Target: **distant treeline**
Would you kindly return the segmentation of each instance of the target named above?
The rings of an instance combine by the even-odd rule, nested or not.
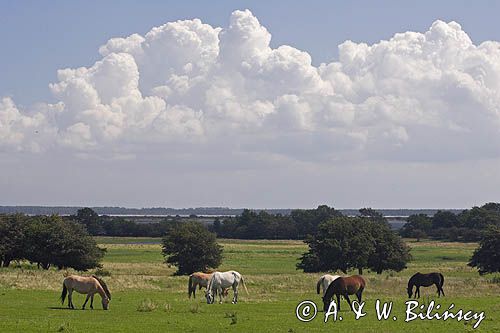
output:
[[[277,214],[272,214],[265,211],[256,212],[252,210],[244,209],[240,215],[233,217],[217,217],[212,224],[207,224],[208,229],[216,233],[218,237],[241,239],[303,239],[307,236],[315,233],[319,224],[335,217],[344,216],[341,212],[333,208],[323,205],[315,209],[303,210],[299,209],[291,211],[289,215]],[[157,223],[139,223],[119,217],[111,216],[100,216],[92,208],[84,208],[77,211],[77,215],[71,215],[64,218],[84,225],[91,235],[113,236],[163,237],[171,228],[175,228],[180,223],[197,219],[194,215],[190,218],[168,217]],[[362,209],[357,211],[357,215],[374,215],[381,219],[385,219],[381,214],[371,209]]]
[[[309,236],[315,234],[320,224],[338,217],[347,217],[342,211],[323,205],[313,209],[296,209],[287,214],[278,213],[274,214],[267,211],[257,211],[245,209],[237,216],[216,217],[213,223],[206,223],[209,230],[215,232],[219,238],[252,239],[305,239]],[[452,211],[438,211],[432,216],[421,214],[413,214],[408,217],[408,221],[399,232],[402,237],[444,239],[442,240],[476,241],[480,239],[484,230],[490,225],[500,226],[500,203],[489,203],[479,207],[475,207],[456,213]],[[100,215],[91,208],[83,208],[78,210],[76,214],[62,217],[63,220],[74,222],[84,225],[87,231],[94,236],[162,237],[181,223],[192,220],[197,221],[201,220],[194,215],[188,218],[177,216],[165,217],[158,222],[150,223],[138,223],[121,217]],[[388,222],[381,212],[368,208],[362,208],[354,214],[348,214]]]
[[[430,238],[454,241],[477,241],[481,239],[486,229],[490,226],[495,226],[500,227],[500,203],[488,203],[480,207],[474,207],[468,210],[464,210],[458,214],[448,211],[438,211],[431,217],[424,214],[418,214],[409,216],[406,223],[399,232],[403,237],[420,238]]]
[[[182,216],[197,215],[226,216],[232,216],[241,215],[245,209],[221,207],[208,207],[186,208],[181,209],[157,207],[149,208],[101,207],[89,207],[95,212],[100,215],[166,215],[174,216],[178,215]],[[71,206],[0,206],[0,214],[13,214],[18,213],[32,215],[76,215],[78,211],[85,207]],[[435,209],[378,209],[377,211],[386,216],[408,216],[418,214],[433,215],[439,210]],[[290,215],[295,209],[251,209],[255,212],[265,211],[270,214]],[[342,214],[348,216],[360,215],[358,209],[338,209]],[[460,209],[453,209],[448,211],[458,214],[463,210]]]
[[[338,216],[344,216],[341,212],[333,208],[323,205],[315,209],[303,210],[293,210],[289,215],[277,214],[271,214],[265,211],[256,212],[252,210],[244,209],[242,214],[234,217],[219,217],[211,224],[207,224],[209,230],[215,232],[220,237],[242,239],[303,239],[308,235],[314,234],[319,224]],[[77,214],[63,217],[64,220],[75,222],[84,225],[88,232],[93,236],[140,237],[161,237],[168,233],[172,228],[176,228],[181,223],[193,220],[199,220],[194,216],[186,219],[179,216],[167,217],[157,223],[137,223],[122,217],[110,216],[100,216],[91,208],[78,209]],[[379,219],[384,219],[380,213],[370,209],[362,209],[357,211],[357,215],[376,215]]]

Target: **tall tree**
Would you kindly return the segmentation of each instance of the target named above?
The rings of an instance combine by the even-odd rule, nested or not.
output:
[[[468,265],[472,267],[476,267],[481,275],[488,273],[500,272],[500,227],[492,225],[487,228],[481,241],[479,247],[475,250],[471,259]]]
[[[177,274],[182,275],[190,274],[196,271],[205,271],[210,268],[216,268],[222,263],[222,254],[223,250],[221,246],[217,243],[215,234],[208,231],[202,224],[195,222],[187,222],[182,224],[177,228],[171,230],[163,239],[163,247],[162,252],[166,259],[167,264],[168,263],[177,265],[178,269]]]
[[[372,221],[382,223],[387,223],[387,219],[383,216],[383,214],[371,208],[360,208],[359,211],[361,217],[364,218],[370,219]]]
[[[92,236],[91,237],[83,225],[70,221],[65,221],[57,215],[51,216],[41,216],[33,218],[26,230],[26,259],[39,264],[42,268],[47,269],[52,265],[60,269],[65,268],[73,268],[77,270],[86,270],[101,266],[100,262],[104,256],[105,250],[98,247]]]
[[[88,232],[92,235],[100,235],[104,233],[102,222],[100,217],[93,209],[86,207],[77,211],[77,214],[74,219],[85,226]]]
[[[385,270],[389,270],[400,271],[406,268],[406,264],[411,258],[409,247],[404,243],[402,239],[398,236],[390,229],[389,225],[377,223],[376,222],[371,224],[371,234],[375,240],[375,245],[374,250],[370,255],[368,261],[368,266],[371,270],[377,272],[375,273],[380,274]]]
[[[411,237],[419,239],[427,236],[427,234],[431,231],[432,227],[432,219],[425,214],[416,214],[414,215],[410,215],[407,219],[407,223],[401,228],[400,233],[403,237]]]
[[[297,264],[297,268],[302,269],[306,272],[331,271],[339,270],[345,273],[349,270],[356,268],[361,274],[364,267],[368,267],[368,260],[370,255],[374,250],[374,239],[368,231],[365,221],[358,218],[338,217],[320,224],[315,235],[305,240],[309,247],[309,251],[301,257],[301,261]]]
[[[317,233],[305,240],[309,247],[309,251],[303,254],[297,266],[298,269],[302,269],[306,272],[333,271],[339,270],[345,273],[352,269],[357,269],[360,275],[365,267],[380,273],[385,270],[394,270],[399,271],[405,268],[407,262],[410,258],[409,249],[406,245],[390,228],[388,224],[365,218],[338,217],[319,225]]]
[[[0,216],[0,265],[7,268],[13,260],[23,259],[25,255],[25,237],[24,230],[29,218],[21,214],[17,214],[11,215]]]
[[[440,210],[436,212],[432,218],[432,226],[434,229],[441,228],[458,227],[459,225],[459,220],[457,216],[453,212],[449,211],[442,211]]]

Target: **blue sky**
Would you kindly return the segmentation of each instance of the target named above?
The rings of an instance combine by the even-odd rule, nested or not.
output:
[[[313,207],[323,203],[339,208],[464,208],[500,199],[500,35],[500,1],[38,1],[0,1],[0,205],[68,205],[148,207],[155,206],[177,207],[214,206],[265,208]]]
[[[0,54],[0,96],[12,96],[20,103],[27,106],[38,101],[52,101],[47,83],[56,81],[56,71],[62,68],[88,66],[99,58],[97,49],[111,37],[126,36],[136,32],[144,34],[154,26],[181,19],[199,18],[213,26],[225,26],[231,11],[249,8],[272,34],[271,45],[276,46],[287,44],[310,53],[315,64],[330,61],[338,56],[337,45],[346,40],[370,43],[389,38],[396,32],[410,31],[424,31],[437,19],[459,22],[475,43],[500,39],[500,21],[498,17],[500,2],[496,1],[377,1],[250,1],[93,1],[11,1],[1,0],[0,5],[0,36],[3,50]]]

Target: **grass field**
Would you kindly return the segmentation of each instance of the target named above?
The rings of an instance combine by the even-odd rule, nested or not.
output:
[[[41,271],[23,263],[19,266],[0,270],[0,332],[172,332],[317,332],[336,331],[359,332],[411,332],[500,332],[500,287],[498,276],[489,275],[481,277],[466,264],[476,244],[429,242],[409,242],[414,258],[406,270],[398,273],[386,272],[380,275],[366,272],[367,287],[364,295],[366,316],[356,321],[343,300],[341,314],[343,321],[323,323],[323,312],[319,312],[315,319],[307,323],[300,322],[295,315],[295,307],[303,300],[313,300],[321,308],[321,301],[315,290],[317,279],[322,274],[305,274],[295,269],[296,260],[307,248],[301,241],[256,241],[222,240],[225,258],[221,270],[235,269],[244,275],[250,294],[240,291],[240,301],[236,306],[229,303],[206,305],[202,291],[195,300],[187,298],[187,277],[172,276],[176,268],[164,265],[158,239],[142,238],[98,238],[98,242],[108,251],[103,264],[105,270],[112,275],[104,277],[113,293],[109,311],[102,311],[98,295],[95,310],[68,310],[59,303],[63,272],[55,270]],[[486,317],[476,331],[472,327],[476,320],[468,322],[452,320],[444,321],[416,320],[404,323],[407,278],[417,271],[441,271],[445,276],[445,296],[437,300],[435,288],[422,288],[422,302],[428,303],[434,298],[441,306],[441,312],[447,309],[449,304],[454,303],[456,309],[484,311]],[[385,302],[394,301],[392,316],[397,316],[397,320],[377,321],[375,313],[375,299]],[[83,294],[74,297],[75,305],[80,306],[84,300]]]

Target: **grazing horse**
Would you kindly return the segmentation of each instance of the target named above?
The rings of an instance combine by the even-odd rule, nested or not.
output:
[[[324,309],[325,313],[328,310],[333,296],[334,295],[336,296],[337,300],[338,311],[340,311],[340,296],[342,295],[346,300],[350,306],[352,311],[352,304],[350,300],[348,295],[353,295],[354,293],[357,297],[359,302],[361,303],[362,293],[366,285],[365,281],[362,277],[358,275],[348,277],[339,277],[332,282],[328,287],[323,297]]]
[[[420,296],[420,286],[428,287],[434,284],[437,288],[438,293],[438,297],[440,297],[441,292],[443,296],[445,296],[443,288],[444,280],[444,276],[440,273],[435,272],[426,274],[422,274],[418,272],[409,279],[408,286],[407,290],[409,298],[412,298],[413,292],[413,287],[416,286],[415,293],[415,297],[419,298]],[[418,297],[417,296],[418,293]]]
[[[248,295],[248,291],[244,282],[243,276],[239,273],[235,271],[228,271],[226,272],[215,272],[213,273],[208,285],[206,294],[207,304],[212,304],[215,302],[215,298],[218,293],[220,299],[219,303],[222,303],[222,293],[224,288],[232,287],[234,293],[232,303],[236,304],[238,300],[238,288],[240,281]]]
[[[195,272],[189,276],[188,287],[188,291],[189,297],[190,299],[192,294],[195,299],[196,288],[198,285],[200,290],[203,287],[207,288],[207,286],[211,278],[213,273],[212,273]],[[222,294],[224,297],[228,295],[228,288],[224,288]]]
[[[98,277],[94,275],[90,276],[84,276],[70,275],[64,279],[63,284],[63,288],[61,296],[61,300],[63,305],[67,294],[68,296],[68,307],[72,309],[75,308],[72,301],[72,292],[76,291],[79,293],[87,295],[86,299],[81,309],[85,309],[85,307],[90,297],[91,301],[90,308],[93,309],[93,299],[95,294],[97,293],[101,296],[103,309],[107,310],[111,299],[111,295],[107,286],[103,280]]]
[[[327,289],[331,282],[340,277],[339,275],[334,275],[326,274],[322,276],[321,276],[317,283],[317,294],[320,294],[320,290],[322,287],[323,291],[323,297],[325,294]]]

